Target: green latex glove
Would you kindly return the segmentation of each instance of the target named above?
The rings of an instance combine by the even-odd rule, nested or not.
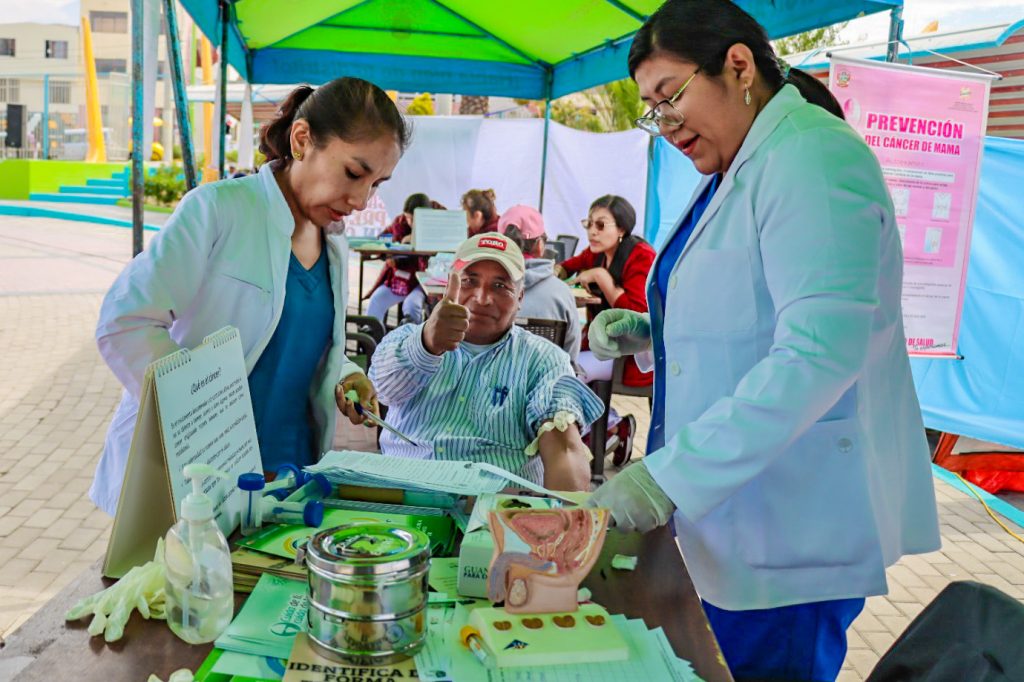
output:
[[[649,315],[625,309],[608,309],[598,314],[591,323],[588,329],[589,348],[599,360],[610,360],[623,356],[632,355],[650,350],[651,346],[651,331]]]
[[[587,506],[608,508],[618,529],[625,531],[633,531],[646,532],[666,524],[672,516],[675,506],[651,476],[644,462],[640,461],[627,467],[609,481],[596,490],[587,502]]]
[[[133,568],[115,584],[100,592],[85,598],[72,607],[66,615],[66,620],[76,620],[89,615],[93,616],[88,629],[89,635],[96,636],[102,633],[106,642],[116,641],[123,636],[125,626],[133,610],[138,609],[143,618],[165,619],[165,566],[163,562],[163,540],[159,539],[154,560]]]

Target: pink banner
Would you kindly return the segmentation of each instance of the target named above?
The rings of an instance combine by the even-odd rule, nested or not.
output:
[[[831,67],[830,88],[842,106],[848,121],[863,137],[877,155],[891,193],[904,254],[903,309],[908,352],[915,355],[955,357],[979,174],[983,139],[988,113],[990,77],[964,73],[834,56]]]

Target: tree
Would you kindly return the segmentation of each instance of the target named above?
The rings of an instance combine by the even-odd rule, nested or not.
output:
[[[489,98],[485,96],[471,96],[463,95],[460,101],[459,114],[464,115],[486,115],[489,111]]]
[[[425,116],[434,115],[435,111],[432,96],[428,93],[420,93],[409,104],[406,111],[407,115],[423,115]]]
[[[848,22],[841,23],[819,28],[802,33],[778,39],[774,43],[776,53],[781,56],[809,51],[822,47],[828,47],[846,44],[847,41],[841,40],[838,35],[847,26]]]
[[[643,103],[639,96],[637,84],[630,79],[624,79],[562,97],[552,102],[552,120],[572,128],[593,132],[609,132],[627,130],[634,126],[634,120],[645,113]]]

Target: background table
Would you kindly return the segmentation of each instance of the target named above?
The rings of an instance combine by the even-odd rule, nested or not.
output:
[[[23,656],[35,659],[15,678],[17,682],[51,682],[55,680],[72,680],[76,682],[143,681],[153,672],[166,681],[173,670],[186,667],[194,672],[209,653],[213,645],[189,645],[176,638],[163,621],[147,621],[134,612],[120,641],[107,645],[101,637],[90,637],[87,632],[88,619],[66,623],[63,616],[74,603],[112,583],[100,577],[100,562],[57,595],[8,638],[0,653],[5,658]],[[594,600],[615,614],[644,619],[648,627],[663,627],[678,656],[690,660],[697,674],[709,682],[733,680],[720,658],[719,651],[676,545],[666,527],[645,535],[610,533],[597,563],[584,585],[592,591]],[[609,562],[615,553],[639,556],[638,567],[632,572],[612,569]],[[246,595],[236,594],[236,611]]]
[[[350,250],[359,254],[359,277],[357,299],[357,308],[358,314],[362,314],[363,302],[364,270],[366,260],[384,260],[390,257],[413,256],[431,257],[439,253],[435,251],[425,251],[409,249],[388,248],[387,246],[374,244],[355,247]]]

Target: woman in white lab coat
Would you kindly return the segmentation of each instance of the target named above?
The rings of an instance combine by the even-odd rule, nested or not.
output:
[[[619,528],[648,530],[672,519],[686,562],[726,659],[737,678],[835,679],[846,652],[846,628],[863,607],[865,597],[887,592],[885,569],[904,555],[939,548],[935,501],[924,431],[907,358],[901,314],[902,255],[888,192],[877,160],[858,134],[838,117],[806,101],[787,68],[777,60],[761,25],[729,0],[668,0],[635,35],[628,67],[651,111],[637,124],[681,150],[704,176],[683,218],[666,239],[648,279],[649,316],[625,310],[604,311],[591,325],[591,347],[600,358],[644,352],[656,375],[649,455],[597,490],[592,503],[609,507]],[[829,99],[813,79],[799,79],[813,101]]]
[[[268,158],[258,174],[204,185],[187,194],[163,229],[118,277],[103,301],[96,334],[101,354],[126,389],[111,424],[89,496],[110,515],[116,510],[146,366],[178,349],[198,346],[207,335],[229,324],[240,330],[264,471],[273,472],[282,464],[308,465],[332,445],[337,408],[358,424],[363,419],[343,396],[350,389],[356,390],[363,404],[375,407],[375,391],[366,376],[344,356],[348,245],[342,233],[344,216],[364,208],[378,185],[388,179],[409,141],[410,129],[391,100],[374,84],[355,78],[341,78],[316,88],[300,86],[284,101],[276,119],[262,129],[260,149]]]

